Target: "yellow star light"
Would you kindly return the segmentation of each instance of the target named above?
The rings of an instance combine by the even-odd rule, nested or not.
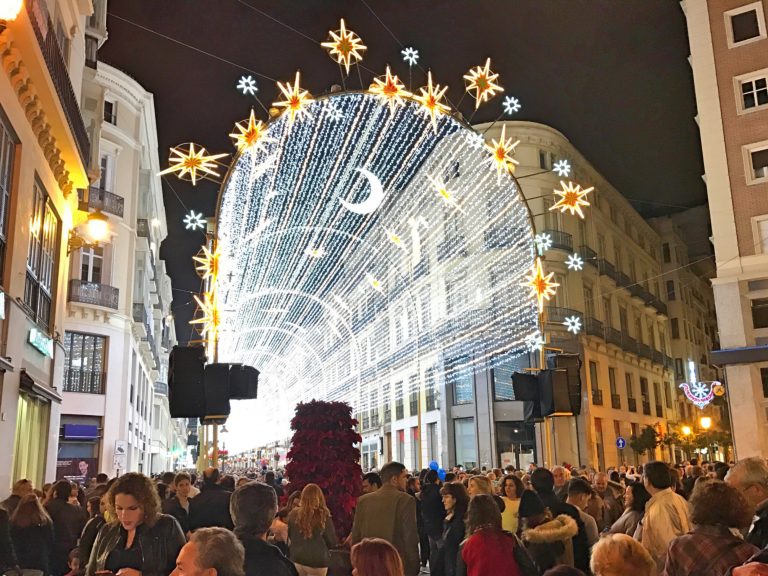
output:
[[[512,143],[512,138],[506,139],[506,123],[502,127],[501,135],[499,140],[492,140],[491,144],[485,143],[485,148],[493,154],[489,161],[491,163],[495,163],[497,171],[497,181],[503,171],[507,171],[514,174],[516,165],[519,165],[519,162],[509,155],[514,153],[516,146],[520,143],[520,139]]]
[[[398,248],[405,249],[402,238],[396,232],[385,227],[385,230],[388,240],[398,247]]]
[[[306,109],[309,104],[314,101],[309,92],[300,88],[300,71],[296,71],[295,82],[292,86],[290,82],[284,83],[278,82],[278,86],[286,100],[274,102],[273,106],[284,108],[290,112],[289,123],[292,123],[296,117],[300,118],[304,115],[310,116]]]
[[[349,73],[353,57],[357,63],[362,60],[362,56],[361,52],[367,50],[366,46],[362,44],[362,40],[355,32],[346,29],[344,18],[340,20],[340,30],[336,31],[329,31],[330,37],[329,41],[321,43],[321,46],[330,50],[329,55],[339,63],[344,65],[347,75]]]
[[[549,210],[560,209],[561,213],[569,210],[571,215],[578,214],[583,220],[584,214],[581,207],[590,205],[585,196],[590,192],[594,190],[594,187],[582,190],[580,185],[575,185],[569,181],[567,185],[561,180],[562,190],[554,190],[555,194],[561,197]]]
[[[471,69],[462,77],[467,81],[466,90],[468,92],[475,91],[476,109],[479,108],[480,102],[486,102],[498,92],[503,92],[504,89],[494,82],[500,74],[494,73],[490,70],[491,59],[488,58],[484,67],[480,66]]]
[[[552,296],[556,293],[556,289],[560,284],[552,281],[552,277],[554,276],[554,272],[544,275],[542,267],[541,259],[537,257],[536,262],[526,280],[522,285],[523,286],[531,288],[530,296],[535,296],[538,302],[539,312],[543,311],[543,304],[544,300],[549,301]]]
[[[443,201],[447,205],[451,207],[457,207],[457,202],[452,193],[443,182],[442,178],[438,177],[433,177],[430,175],[426,175],[432,184],[434,190]]]
[[[213,251],[209,250],[207,246],[203,246],[198,254],[192,258],[197,263],[196,268],[197,273],[203,279],[211,278],[214,283],[219,273],[220,252],[218,248],[214,249]]]
[[[381,282],[372,275],[373,274],[368,273],[367,275],[366,273],[366,278],[370,286],[375,290],[381,292],[383,287],[382,286]]]
[[[205,292],[202,300],[196,295],[193,296],[199,308],[202,312],[202,316],[192,320],[188,324],[193,325],[203,324],[201,333],[202,337],[206,338],[210,337],[215,339],[218,335],[221,322],[221,318],[218,303],[218,299],[215,292]]]
[[[369,87],[369,92],[378,96],[384,101],[388,103],[392,112],[397,105],[404,106],[404,98],[412,96],[410,92],[406,90],[404,85],[402,84],[397,76],[392,74],[389,66],[387,66],[384,79],[378,78],[374,78],[374,83]]]
[[[243,122],[238,122],[235,124],[234,131],[228,135],[235,140],[235,145],[239,152],[244,152],[250,150],[254,150],[263,149],[263,145],[269,142],[274,142],[274,139],[266,137],[267,127],[261,120],[256,120],[255,114],[252,108],[247,124]]]
[[[304,252],[305,255],[316,259],[322,258],[325,254],[325,250],[321,247],[316,247],[308,246]]]
[[[413,97],[422,107],[422,111],[431,118],[434,131],[437,131],[437,121],[436,116],[439,114],[446,114],[450,111],[450,107],[440,102],[448,88],[447,86],[441,88],[439,84],[433,85],[431,71],[428,72],[428,85],[419,89],[420,94]]]
[[[157,175],[162,175],[170,173],[177,172],[177,176],[182,179],[188,174],[193,185],[197,184],[198,172],[202,173],[200,177],[210,176],[219,178],[219,174],[216,170],[218,166],[217,160],[228,155],[224,154],[209,155],[204,147],[198,147],[193,143],[189,143],[189,147],[186,151],[179,147],[171,148],[169,160],[170,166]]]

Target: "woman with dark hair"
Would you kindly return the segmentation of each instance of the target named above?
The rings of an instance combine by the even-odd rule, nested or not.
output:
[[[80,506],[71,504],[68,501],[72,493],[72,484],[66,480],[60,480],[51,487],[50,496],[45,508],[53,523],[55,538],[50,570],[54,576],[60,576],[65,574],[69,571],[68,562],[69,551],[77,547],[77,543],[87,519],[85,511]]]
[[[96,538],[101,528],[105,523],[104,515],[105,507],[105,502],[104,497],[93,496],[88,501],[88,512],[91,517],[86,524],[79,541],[78,549],[82,565],[85,565],[90,556],[91,551]]]
[[[387,541],[379,538],[365,538],[352,547],[350,557],[352,568],[352,576],[404,576],[403,564],[397,549]]]
[[[52,521],[35,494],[31,493],[22,497],[10,518],[10,533],[14,548],[20,568],[39,570],[46,576],[51,573],[51,561],[54,545],[54,530]]]
[[[455,576],[460,543],[464,540],[466,531],[464,522],[470,499],[467,491],[463,484],[457,482],[444,484],[440,491],[443,506],[446,511],[441,539],[442,543],[436,554],[434,565],[430,565],[430,576]]]
[[[108,522],[100,530],[92,549],[85,576],[94,576],[98,573],[107,571],[124,576],[167,576],[174,571],[176,559],[185,542],[185,537],[177,521],[171,516],[160,513],[160,501],[154,484],[151,479],[139,473],[128,473],[118,478],[105,495]]]
[[[518,514],[520,499],[524,490],[522,482],[518,477],[513,474],[507,474],[502,479],[500,485],[501,496],[505,505],[502,515],[502,526],[504,530],[516,534],[518,527]]]
[[[625,534],[633,536],[644,515],[646,503],[650,500],[651,496],[641,482],[631,483],[625,490],[624,497],[624,512],[607,531],[607,533],[614,534]]]
[[[429,554],[430,566],[435,564],[438,551],[442,545],[443,523],[446,515],[446,511],[442,500],[439,476],[436,470],[429,469],[424,476],[424,481],[421,491],[421,516],[423,520],[424,531],[428,539],[429,547]]]
[[[300,505],[290,512],[287,519],[290,545],[290,560],[293,561],[300,576],[324,576],[327,572],[330,561],[330,549],[337,545],[337,539],[330,512],[327,507],[324,495],[320,487],[316,484],[310,483],[305,486],[301,492]]]
[[[190,531],[189,520],[189,508],[191,485],[191,478],[189,474],[182,472],[175,475],[173,483],[176,489],[174,495],[165,500],[161,499],[163,513],[173,516],[179,523],[185,535]]]
[[[501,576],[521,576],[522,572],[515,557],[515,549],[519,544],[514,534],[502,531],[501,513],[492,495],[479,494],[471,498],[467,514],[466,526],[468,538],[462,543],[457,560],[456,576],[484,576],[490,574]]]
[[[752,521],[753,511],[744,497],[738,490],[721,481],[712,480],[697,485],[690,498],[692,530],[672,540],[668,550],[664,572],[664,576],[724,576],[731,567],[740,565],[760,550],[757,547],[742,540],[731,532],[729,528],[742,529],[749,527]]]

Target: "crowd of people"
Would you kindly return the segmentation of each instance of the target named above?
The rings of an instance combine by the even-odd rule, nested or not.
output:
[[[134,472],[112,479],[101,473],[86,488],[66,480],[37,489],[24,478],[14,483],[11,496],[0,502],[0,575],[31,576],[415,576],[422,572],[437,576],[624,576],[768,576],[768,462],[752,457],[735,464],[700,464],[694,460],[677,468],[656,460],[637,468],[622,467],[604,472],[558,465],[550,469],[530,465],[528,470],[453,470],[445,474],[428,468],[415,475],[395,461],[362,477],[363,494],[358,498],[350,534],[337,534],[321,486],[311,483],[293,492],[287,479],[266,470],[235,477],[210,468],[201,473],[168,473],[154,479]]]

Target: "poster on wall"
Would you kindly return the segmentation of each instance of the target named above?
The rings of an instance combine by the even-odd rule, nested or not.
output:
[[[98,474],[98,458],[57,458],[56,480],[61,480],[63,479],[78,483],[86,487],[91,480]]]

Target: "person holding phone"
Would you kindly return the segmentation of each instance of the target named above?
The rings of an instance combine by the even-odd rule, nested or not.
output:
[[[128,473],[116,480],[105,496],[108,522],[100,529],[93,547],[85,574],[91,576],[167,576],[174,571],[176,559],[185,542],[185,537],[176,519],[160,512],[161,503],[152,480],[139,473]]]

